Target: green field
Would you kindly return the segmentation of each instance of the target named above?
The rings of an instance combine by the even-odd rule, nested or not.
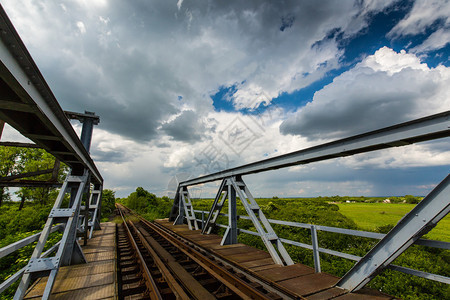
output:
[[[364,230],[373,231],[378,227],[390,224],[394,225],[407,213],[416,205],[414,204],[407,204],[401,203],[397,204],[383,203],[343,203],[338,204],[340,212],[344,215],[355,221],[358,226]],[[447,216],[439,222],[437,226],[426,235],[426,238],[450,242],[450,216]]]

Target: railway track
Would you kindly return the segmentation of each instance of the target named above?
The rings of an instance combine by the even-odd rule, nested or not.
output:
[[[242,269],[206,251],[197,245],[184,239],[173,232],[141,218],[122,205],[117,205],[117,209],[123,220],[122,224],[118,225],[117,235],[118,259],[119,297],[123,299],[278,299],[299,299],[294,295],[271,282],[267,282],[253,274],[247,273]]]

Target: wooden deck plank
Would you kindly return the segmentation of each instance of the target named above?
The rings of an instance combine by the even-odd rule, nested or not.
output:
[[[299,277],[277,282],[277,283],[295,293],[300,296],[304,296],[324,290],[333,287],[337,282],[339,278],[328,274],[322,273],[315,273],[306,275]]]
[[[87,264],[83,264],[67,266],[60,268],[56,278],[50,299],[113,299],[116,297],[115,266],[115,223],[101,223],[102,229],[94,232],[93,238],[89,240],[87,245],[82,247],[83,251],[88,262]],[[47,276],[39,279],[29,290],[25,299],[34,299],[41,298],[47,282]]]
[[[317,293],[316,293],[307,297],[308,300],[314,300],[331,299],[338,296],[348,293],[348,291],[337,287],[333,287]]]
[[[314,274],[314,269],[300,264],[293,265],[279,268],[274,268],[255,272],[259,275],[272,281],[278,282],[281,281],[306,275],[310,274]]]
[[[230,260],[238,263],[242,263],[267,258],[271,260],[273,260],[272,259],[268,253],[264,252],[263,252],[253,251],[255,252],[237,254],[233,255],[229,255],[225,256],[226,258]]]
[[[392,299],[392,298],[377,291],[369,289],[363,289],[354,293],[348,293],[348,291],[335,287],[334,286],[340,278],[324,273],[315,273],[313,268],[301,264],[297,264],[289,266],[281,266],[274,263],[273,260],[267,252],[241,244],[237,244],[221,246],[220,244],[222,237],[213,234],[207,235],[202,235],[199,230],[189,230],[187,225],[173,225],[166,219],[154,220],[158,223],[174,231],[187,239],[224,258],[238,264],[243,267],[267,280],[273,281],[302,297],[314,300],[334,298],[341,300],[354,299],[381,300]],[[247,252],[242,249],[247,249]]]

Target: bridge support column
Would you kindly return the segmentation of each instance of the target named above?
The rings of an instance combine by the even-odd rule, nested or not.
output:
[[[174,225],[179,225],[184,223],[184,219],[186,219],[189,229],[192,230],[192,229],[199,230],[198,226],[193,209],[190,197],[189,192],[186,186],[178,187],[177,197],[178,195],[178,205],[179,213],[175,220]]]
[[[240,197],[239,198],[270,254],[275,263],[282,265],[290,265],[294,264],[281,241],[274,231],[269,222],[250,192],[248,188],[240,176],[227,177],[223,180],[211,209],[206,223],[202,233],[209,232],[215,223],[226,198],[228,197],[229,206],[228,227],[220,245],[224,245],[237,243],[238,228],[237,227],[237,218],[236,197]]]
[[[237,217],[236,196],[236,192],[231,183],[227,179],[228,195],[228,227],[221,242],[221,245],[237,244],[237,241],[238,230],[237,225]]]
[[[83,175],[77,176],[69,174],[65,180],[47,220],[38,242],[28,263],[21,281],[13,299],[21,299],[23,298],[30,283],[34,278],[48,276],[46,287],[43,294],[43,299],[48,299],[55,281],[58,270],[60,266],[87,262],[77,240],[77,233],[82,199],[86,189],[85,188],[89,183],[89,173],[86,169]],[[58,223],[65,223],[64,231],[55,257],[41,258],[45,245],[47,241],[53,224]],[[70,202],[67,208],[62,207],[65,194],[70,192]]]

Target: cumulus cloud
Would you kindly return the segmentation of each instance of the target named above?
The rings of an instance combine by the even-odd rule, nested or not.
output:
[[[161,129],[169,136],[174,140],[179,141],[190,143],[194,143],[202,140],[207,132],[206,133],[207,128],[201,118],[194,111],[190,110],[184,111],[173,120],[162,124]]]
[[[444,67],[430,68],[419,61],[416,56],[404,52],[396,53],[386,48],[369,57],[316,94],[312,103],[286,118],[282,109],[271,110],[271,98],[301,89],[320,79],[331,70],[342,67],[341,62],[344,53],[332,32],[338,32],[343,39],[357,36],[368,26],[373,15],[393,5],[396,1],[322,1],[320,5],[313,1],[214,1],[200,2],[188,0],[147,2],[111,1],[40,1],[6,0],[2,3],[62,107],[72,111],[95,111],[101,118],[101,124],[95,128],[91,152],[105,178],[105,187],[117,190],[119,196],[125,196],[140,185],[162,196],[171,177],[178,172],[186,172],[195,176],[309,147],[325,139],[344,136],[434,112],[447,105],[450,98],[443,82],[448,81],[448,69]],[[288,196],[330,193],[343,193],[344,188],[352,193],[378,193],[375,185],[351,176],[349,171],[381,163],[387,168],[405,163],[418,167],[419,155],[411,155],[415,160],[390,162],[385,158],[375,157],[277,173],[250,183],[263,195],[271,194],[272,181]],[[236,91],[229,99],[236,109],[248,108],[254,111],[251,115],[234,112],[216,112],[210,97],[222,87],[236,86]],[[436,30],[417,52],[431,50],[446,32]],[[427,161],[434,157],[434,165],[446,160],[433,147],[415,151],[428,151]],[[408,34],[407,26],[400,26],[390,34]],[[337,185],[343,166],[348,172]],[[417,26],[417,32],[428,25],[428,21]],[[263,113],[257,111],[260,105],[269,107]],[[246,134],[244,139],[238,137],[237,132]],[[356,179],[359,183],[354,187],[350,186]]]
[[[395,26],[392,29],[388,34],[388,37],[393,38],[404,36],[408,36],[425,33],[426,30],[432,30],[434,33],[429,36],[423,43],[413,48],[412,51],[419,52],[424,52],[439,49],[443,47],[450,42],[449,36],[450,34],[450,1],[434,0],[432,1],[416,1],[408,15]]]
[[[86,28],[83,22],[79,21],[76,24],[76,25],[78,28],[80,32],[80,33],[85,34],[86,32]]]
[[[283,92],[291,92],[311,84],[328,71],[339,66],[339,59],[342,53],[333,39],[324,39],[330,31],[336,28],[351,35],[356,33],[367,25],[366,15],[379,11],[390,5],[389,1],[374,5],[369,1],[356,4],[352,1],[323,1],[320,6],[313,2],[286,1],[281,4],[276,2],[242,1],[210,2],[180,1],[174,3],[167,1],[142,4],[115,1],[111,2],[97,1],[91,6],[86,1],[38,2],[16,1],[8,0],[4,5],[63,107],[75,111],[91,110],[102,116],[103,124],[112,132],[141,141],[157,140],[168,131],[159,132],[161,125],[184,109],[189,109],[203,115],[213,111],[212,102],[209,96],[221,87],[241,83],[233,103],[238,108],[245,108],[253,104],[247,99],[262,90],[271,98]],[[178,96],[182,96],[187,107],[179,107]]]
[[[297,111],[281,124],[280,129],[281,133],[299,135],[312,139],[321,139],[340,138],[384,127],[412,119],[444,111],[450,107],[450,91],[448,84],[450,77],[450,68],[442,66],[431,68],[424,64],[414,55],[402,51],[398,53],[387,47],[383,47],[348,71],[335,78],[332,83],[315,93],[313,101]]]

